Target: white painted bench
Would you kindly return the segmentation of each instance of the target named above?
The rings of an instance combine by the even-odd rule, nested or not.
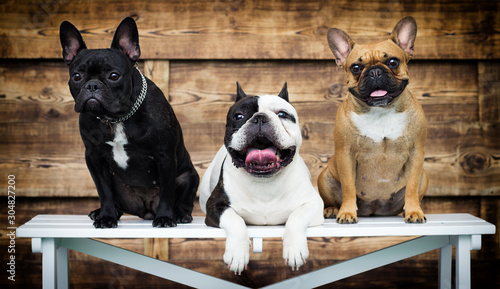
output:
[[[248,288],[243,286],[120,248],[91,239],[92,238],[225,238],[224,230],[205,226],[203,217],[195,217],[191,224],[180,224],[174,228],[153,228],[151,222],[130,216],[122,217],[116,229],[95,229],[87,216],[79,215],[39,215],[17,229],[17,237],[32,237],[32,248],[34,253],[43,253],[42,261],[43,271],[43,288],[68,288],[69,284],[67,248],[196,288]],[[479,250],[481,246],[481,234],[495,234],[495,226],[481,219],[468,214],[429,214],[426,224],[406,224],[401,217],[381,217],[359,218],[359,224],[341,225],[332,220],[326,220],[322,226],[308,228],[307,237],[364,237],[387,236],[419,236],[417,238],[293,278],[270,285],[264,288],[313,288],[401,260],[439,248],[439,288],[451,288],[452,264],[452,246],[456,247],[456,288],[471,288],[470,250]],[[282,237],[285,226],[248,226],[249,237],[252,238],[254,252],[262,252],[262,238]]]

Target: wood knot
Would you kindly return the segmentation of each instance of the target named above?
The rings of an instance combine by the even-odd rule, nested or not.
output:
[[[53,93],[53,88],[51,87],[46,87],[42,89],[41,94],[41,95],[46,96],[51,96]]]
[[[310,138],[309,135],[309,131],[308,127],[304,124],[301,130],[302,137],[304,140],[308,140]]]
[[[487,170],[491,165],[491,156],[485,154],[481,152],[471,152],[462,154],[459,158],[459,163],[461,168],[465,173],[470,174],[476,174],[481,173]]]
[[[60,112],[58,110],[51,108],[48,112],[47,114],[51,117],[56,118],[58,118],[60,116]]]
[[[328,99],[340,98],[342,97],[343,85],[339,83],[335,83],[328,87],[328,88],[326,92],[325,98]]]

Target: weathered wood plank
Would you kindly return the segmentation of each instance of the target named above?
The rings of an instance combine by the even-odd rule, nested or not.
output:
[[[240,82],[244,91],[250,95],[278,93],[283,83],[287,81],[291,101],[297,108],[301,122],[317,121],[322,122],[333,122],[336,110],[346,95],[345,72],[339,68],[331,61],[270,61],[248,62],[208,61],[173,61],[171,65],[170,91],[172,104],[182,106],[186,111],[186,121],[216,121],[225,122],[227,110],[234,101],[236,93],[236,81]],[[411,79],[409,88],[420,101],[424,109],[428,122],[471,121],[478,121],[478,103],[477,64],[468,62],[459,63],[426,61],[414,61],[409,64]],[[204,105],[201,110],[195,104]]]
[[[498,161],[500,154],[498,150],[490,150],[481,146],[470,148],[466,147],[458,153],[434,154],[427,154],[424,167],[431,176],[430,185],[427,195],[439,196],[454,195],[500,195],[500,189],[500,165]],[[83,147],[80,156],[56,157],[33,155],[17,155],[11,158],[3,156],[0,162],[0,171],[6,175],[13,174],[17,176],[18,191],[21,196],[96,196],[96,192],[83,158]],[[318,175],[325,166],[331,154],[332,149],[326,149],[322,152],[314,151],[312,153],[308,142],[304,142],[301,154],[309,168],[315,186]],[[191,151],[191,156],[199,174],[202,175],[208,166],[216,151],[221,146],[217,143],[212,142],[210,151]],[[191,135],[194,139],[197,135]],[[205,137],[199,141],[203,142]],[[0,149],[5,147],[0,145]]]
[[[68,83],[69,75],[67,66],[62,62],[54,61],[24,62],[11,61],[0,63],[0,103],[1,123],[18,122],[47,122],[53,119],[57,119],[57,121],[67,120],[75,117],[73,110],[74,101],[69,92]]]
[[[335,112],[345,97],[345,75],[330,61],[262,61],[258,62],[188,61],[160,61],[145,61],[141,69],[155,80],[164,91],[169,91],[169,99],[183,128],[186,144],[201,176],[215,153],[222,144],[226,114],[235,97],[235,82],[239,80],[247,94],[260,94],[277,93],[284,81],[288,81],[290,98],[298,111],[304,139],[301,152],[311,171],[314,182],[333,150],[333,133]],[[4,137],[0,142],[0,171],[19,176],[20,186],[27,196],[95,196],[95,190],[84,162],[83,146],[78,132],[78,116],[73,110],[74,103],[67,86],[67,68],[63,62],[10,62],[0,65],[0,132]],[[433,175],[429,195],[499,194],[498,127],[497,122],[479,122],[478,79],[476,64],[471,62],[458,62],[415,61],[410,63],[410,72],[412,76],[411,89],[423,105],[429,124],[429,134],[426,149],[426,169]],[[491,111],[499,110],[493,103],[489,106]]]
[[[49,2],[31,1],[4,1],[0,6],[2,17],[0,21],[0,58],[61,58],[61,50],[58,37],[58,28],[62,21],[69,20],[82,30],[87,43],[91,48],[109,47],[114,30],[124,17],[131,16],[137,20],[140,33],[143,59],[333,59],[325,38],[328,27],[337,27],[346,31],[359,43],[384,39],[402,17],[409,15],[415,16],[419,27],[416,45],[416,57],[422,59],[488,59],[500,57],[499,49],[500,35],[494,32],[500,30],[500,19],[497,1],[486,0],[474,1],[462,1],[446,0],[418,2],[412,1],[393,2],[355,1],[343,0],[334,2],[325,0],[311,1],[199,1],[139,1],[89,2],[62,0]]]
[[[169,72],[169,61],[148,61],[140,68],[151,76],[169,98],[181,123],[188,122],[225,122],[225,116],[235,97],[235,82],[239,81],[245,91],[249,94],[261,94],[278,93],[283,83],[287,80],[291,100],[297,107],[301,120],[333,121],[335,112],[346,93],[344,72],[331,61],[263,61],[259,62],[189,61],[174,61]],[[74,103],[67,86],[68,74],[66,65],[61,61],[54,62],[8,62],[0,65],[0,110],[2,122],[59,122],[63,120],[74,121],[77,117],[73,110]],[[424,108],[428,121],[478,121],[478,95],[477,68],[475,63],[464,63],[415,61],[410,63],[410,73],[412,77],[410,89],[420,100]],[[172,78],[169,85],[168,77]]]
[[[5,175],[16,175],[16,191],[18,196],[36,197],[37,196],[65,196],[72,197],[97,196],[97,192],[91,178],[83,158],[78,158],[74,159],[69,157],[53,158],[46,156],[38,158],[27,156],[20,156],[15,160],[8,160],[3,157],[0,161],[0,171]],[[7,196],[6,191],[1,196]]]
[[[479,79],[478,77],[479,95],[479,117],[481,121],[493,121],[500,122],[500,61],[480,61],[478,64]]]
[[[169,76],[170,78],[169,71],[170,73],[169,66],[169,61],[159,61],[147,60],[143,61],[143,65],[140,66],[140,70],[144,71],[144,75],[155,83],[160,90],[161,90],[167,99],[169,95]]]

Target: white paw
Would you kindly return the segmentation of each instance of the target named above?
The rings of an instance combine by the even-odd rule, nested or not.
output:
[[[302,238],[295,238],[291,241],[290,238],[284,238],[283,247],[283,257],[285,260],[285,264],[287,264],[294,270],[298,270],[300,266],[304,265],[306,262],[307,257],[308,259],[309,253],[307,243],[307,239],[305,236]]]
[[[249,261],[249,240],[236,242],[226,241],[226,249],[224,254],[223,259],[229,269],[236,274],[240,275],[242,271],[246,268]]]

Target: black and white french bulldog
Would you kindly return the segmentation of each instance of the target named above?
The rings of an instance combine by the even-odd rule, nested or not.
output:
[[[85,159],[99,195],[101,207],[89,214],[96,228],[108,228],[117,227],[117,221],[124,212],[146,219],[153,219],[153,227],[169,227],[176,226],[177,222],[186,223],[192,221],[193,202],[199,182],[199,177],[184,146],[181,128],[171,107],[161,90],[135,67],[140,54],[138,30],[135,21],[131,18],[125,18],[117,28],[110,49],[87,49],[80,32],[70,22],[64,21],[60,27],[60,38],[63,50],[64,61],[68,64],[70,77],[69,86],[72,95],[75,100],[75,111],[80,113],[79,123],[81,136],[86,149]]]
[[[279,95],[246,96],[238,83],[236,103],[228,111],[224,144],[218,152],[203,177],[200,189],[200,206],[206,214],[206,225],[223,228],[227,234],[226,249],[223,259],[231,271],[240,274],[249,262],[249,241],[246,225],[272,225],[287,224],[283,238],[283,258],[294,269],[303,265],[309,254],[307,244],[306,231],[309,226],[315,226],[323,223],[323,201],[312,185],[309,170],[299,154],[302,139],[296,110],[288,101],[288,94],[286,82]]]

